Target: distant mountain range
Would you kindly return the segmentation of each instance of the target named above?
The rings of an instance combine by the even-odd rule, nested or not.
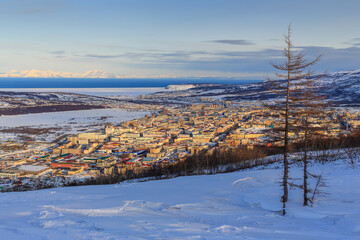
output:
[[[116,74],[110,73],[105,72],[101,70],[95,70],[89,71],[82,73],[59,72],[51,71],[44,71],[33,69],[31,70],[27,70],[21,71],[13,70],[7,73],[4,73],[0,74],[0,77],[13,78],[121,78],[121,76]]]
[[[152,76],[132,75],[121,75],[113,73],[109,73],[101,70],[93,70],[81,73],[63,72],[58,72],[49,70],[45,71],[34,69],[30,70],[22,70],[24,71],[12,70],[7,73],[0,73],[0,78],[109,78],[107,79],[116,78],[164,78],[168,79],[177,78],[177,76],[173,75],[156,75]],[[190,77],[183,77],[186,78],[192,78]]]

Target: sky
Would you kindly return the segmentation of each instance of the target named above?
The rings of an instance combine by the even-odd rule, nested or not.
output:
[[[6,73],[15,69],[20,71],[34,69],[76,73],[97,69],[125,76],[157,77],[162,76],[191,77],[231,77],[251,79],[261,79],[274,72],[269,62],[281,62],[281,53],[284,46],[283,35],[290,23],[293,31],[293,41],[298,50],[303,51],[310,58],[322,53],[322,60],[313,68],[317,71],[326,71],[331,72],[360,69],[360,33],[359,29],[360,17],[360,0],[255,0],[183,0],[179,1],[161,0],[0,0],[0,73]]]

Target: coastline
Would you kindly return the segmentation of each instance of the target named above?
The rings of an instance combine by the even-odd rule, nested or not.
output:
[[[53,92],[58,93],[71,93],[84,94],[98,96],[127,96],[127,97],[153,93],[161,91],[166,91],[166,87],[134,87],[128,88],[124,87],[120,88],[112,88],[110,87],[100,88],[95,88],[0,88],[0,91],[9,92],[24,92],[53,93]]]
[[[0,91],[20,93],[17,105],[17,107],[6,106],[4,101],[0,110],[0,139],[4,140],[9,139],[15,139],[30,133],[35,140],[43,139],[50,140],[68,132],[72,133],[76,133],[96,128],[108,122],[115,124],[120,122],[138,118],[150,113],[149,109],[137,108],[133,108],[127,104],[123,105],[123,99],[132,99],[138,96],[164,90],[164,88],[77,88],[66,89],[48,88],[26,89],[21,88],[17,89],[0,89]],[[33,97],[47,97],[55,95],[60,97],[61,101],[36,104],[32,105],[25,105],[21,99],[29,99]],[[73,94],[85,95],[70,101],[67,97]],[[108,103],[109,99],[113,99],[112,105]],[[79,98],[82,101],[78,102]]]
[[[60,105],[40,106],[19,107],[17,108],[0,108],[0,117],[3,116],[23,115],[27,114],[46,113],[56,112],[75,111],[89,110],[96,109],[103,109],[107,107],[101,106],[100,106],[80,104],[73,105],[75,104],[58,104]]]

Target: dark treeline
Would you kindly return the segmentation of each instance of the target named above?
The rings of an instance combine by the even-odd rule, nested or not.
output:
[[[360,147],[360,129],[359,129],[355,131],[350,135],[344,136],[343,136],[336,138],[335,137],[331,138],[316,138],[309,140],[309,150],[314,151],[322,150],[347,148]],[[304,148],[304,142],[300,141],[300,142],[293,144],[292,145],[292,150],[295,151],[302,151]]]
[[[198,175],[222,173],[230,172],[266,164],[272,163],[277,160],[264,159],[270,154],[265,147],[256,147],[250,150],[245,148],[241,149],[225,149],[215,148],[208,151],[204,151],[194,155],[190,156],[185,159],[174,164],[165,165],[153,167],[137,173],[133,171],[127,171],[123,174],[102,175],[97,177],[87,179],[87,180],[82,183],[88,185],[99,184],[111,184],[134,179],[153,180],[171,178],[182,176]],[[73,182],[76,186],[79,183]]]
[[[272,163],[276,161],[275,159],[264,158],[277,151],[268,149],[264,147],[255,147],[252,149],[241,148],[227,149],[215,148],[190,156],[185,159],[174,164],[163,165],[159,165],[139,171],[128,170],[120,174],[116,171],[112,174],[108,175],[100,175],[84,179],[71,179],[62,178],[58,181],[56,183],[45,178],[43,179],[36,179],[30,184],[16,185],[10,188],[2,189],[2,192],[35,190],[51,188],[62,186],[98,185],[119,183],[125,181],[143,181],[165,179],[183,176],[198,175],[224,173]]]

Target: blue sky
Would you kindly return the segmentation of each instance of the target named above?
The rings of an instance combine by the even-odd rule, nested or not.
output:
[[[59,0],[55,1],[45,0],[0,0],[0,73],[6,73],[13,69],[22,70],[34,69],[67,72],[81,72],[97,69],[126,76],[138,76],[151,77],[163,75],[180,76],[202,76],[263,78],[274,71],[268,62],[279,62],[284,43],[282,37],[290,22],[292,26],[294,43],[310,57],[319,54],[323,55],[322,61],[316,66],[316,70],[338,71],[360,69],[360,33],[359,29],[360,17],[360,1],[356,0],[272,0],[184,0],[180,1],[164,0]]]

